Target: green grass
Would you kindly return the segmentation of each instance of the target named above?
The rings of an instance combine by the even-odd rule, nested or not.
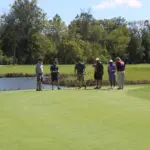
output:
[[[150,86],[129,86],[123,91],[110,91],[104,90],[98,91],[94,90],[80,91],[76,90],[50,91],[37,92],[33,91],[24,91],[0,92],[0,150],[150,150],[150,136],[149,132],[150,124]]]
[[[126,80],[131,80],[135,81],[140,80],[150,80],[150,65],[127,65],[126,68]],[[27,66],[4,66],[0,67],[0,75],[10,73],[22,73],[35,74],[35,66],[33,65],[29,65]],[[59,66],[60,70],[60,73],[63,74],[73,74],[74,72],[74,66],[72,65],[61,65]],[[86,79],[93,79],[93,69],[92,65],[87,65],[86,74]],[[108,78],[107,69],[107,65],[105,65],[104,79],[107,80]],[[47,65],[44,66],[44,71],[45,73],[49,73],[49,66]]]

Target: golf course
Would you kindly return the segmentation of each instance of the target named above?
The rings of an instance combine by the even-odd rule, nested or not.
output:
[[[100,90],[93,90],[92,86],[86,90],[64,89],[57,91],[45,90],[41,92],[36,92],[35,90],[11,91],[0,92],[0,150],[73,150],[150,150],[150,134],[149,130],[150,126],[150,86],[146,85],[138,85],[136,86],[126,86],[123,91],[114,90],[110,90],[106,87],[104,87]]]

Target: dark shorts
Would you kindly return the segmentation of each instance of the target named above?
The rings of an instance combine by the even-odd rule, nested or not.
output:
[[[103,79],[103,75],[101,74],[99,74],[95,73],[94,75],[94,79],[97,80],[102,80]]]
[[[52,83],[54,81],[58,81],[58,75],[56,74],[52,74],[51,77]]]

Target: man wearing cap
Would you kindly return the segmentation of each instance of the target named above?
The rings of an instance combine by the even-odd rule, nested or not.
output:
[[[102,62],[101,63],[99,58],[96,58],[96,64],[94,66],[95,69],[94,74],[94,78],[96,81],[96,88],[94,89],[100,89],[102,85],[102,81],[103,77],[104,69]]]
[[[84,63],[82,62],[80,61],[82,60],[78,60],[78,62],[75,66],[75,75],[77,75],[78,86],[80,90],[82,86],[84,86],[86,90],[86,83],[84,78],[85,72],[85,68],[86,68]]]
[[[116,77],[115,73],[116,71],[116,67],[113,62],[113,60],[110,60],[108,66],[108,71],[110,86],[112,88],[114,88],[116,83]]]
[[[122,61],[120,57],[117,57],[116,60],[116,65],[118,73],[118,87],[119,85],[118,89],[121,90],[119,89],[124,89],[124,85],[125,71],[125,62],[123,60]]]
[[[39,59],[37,64],[36,65],[35,69],[36,73],[37,81],[37,85],[36,89],[37,91],[41,91],[42,89],[43,75],[43,66],[42,59]]]

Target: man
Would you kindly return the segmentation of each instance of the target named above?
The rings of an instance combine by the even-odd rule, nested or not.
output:
[[[112,89],[115,88],[116,81],[116,77],[115,73],[116,71],[116,67],[113,63],[113,60],[110,60],[108,66],[108,72],[109,78],[110,86]]]
[[[36,63],[36,68],[35,68],[37,80],[37,85],[36,89],[37,91],[41,91],[42,89],[43,75],[43,66],[42,59],[39,59],[37,65]]]
[[[94,89],[100,89],[102,85],[102,81],[103,77],[104,69],[102,62],[101,63],[99,58],[96,58],[96,64],[94,66],[95,69],[94,74],[94,78],[96,81],[96,88]]]
[[[116,65],[118,73],[118,83],[119,89],[118,87],[119,90],[124,89],[124,84],[125,70],[125,65],[124,61],[122,61],[120,57],[117,57],[116,60]]]
[[[60,90],[59,83],[59,78],[58,80],[59,72],[59,67],[57,66],[55,60],[53,64],[53,65],[50,66],[51,77],[52,85],[52,90],[54,90],[54,83],[57,82],[57,86],[58,90]]]
[[[85,71],[85,64],[79,60],[77,64],[75,66],[75,75],[77,75],[77,80],[79,89],[81,89],[82,86],[84,86],[86,90],[86,83],[84,79]]]

